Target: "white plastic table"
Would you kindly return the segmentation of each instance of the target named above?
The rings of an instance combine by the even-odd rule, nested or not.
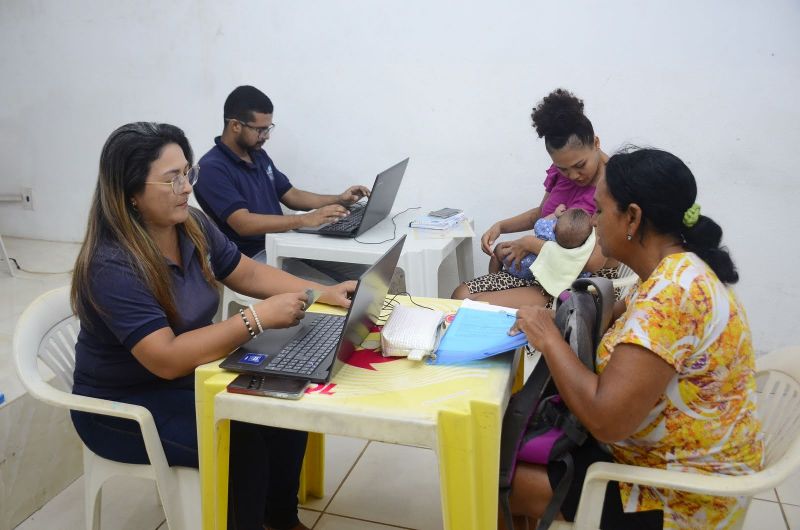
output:
[[[439,293],[439,271],[443,264],[456,264],[458,282],[474,278],[473,255],[473,234],[471,226],[440,233],[436,231],[409,229],[408,223],[427,209],[416,209],[398,215],[395,220],[397,228],[394,240],[391,215],[356,239],[290,232],[265,235],[265,245],[268,264],[281,269],[284,258],[296,258],[371,265],[388,250],[398,237],[408,234],[398,265],[405,273],[406,290],[412,295],[436,298],[440,296],[449,297],[450,293]],[[448,259],[455,253],[455,260]]]

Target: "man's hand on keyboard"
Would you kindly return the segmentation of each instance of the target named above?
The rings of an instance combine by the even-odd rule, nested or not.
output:
[[[367,187],[360,185],[355,185],[350,187],[342,193],[339,196],[338,202],[342,205],[346,206],[354,203],[365,197],[369,197],[370,191]]]
[[[344,206],[337,204],[327,205],[310,212],[301,215],[305,227],[316,227],[328,223],[334,222],[349,215],[350,213]]]

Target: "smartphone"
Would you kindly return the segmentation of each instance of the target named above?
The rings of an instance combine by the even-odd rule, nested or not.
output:
[[[310,382],[306,379],[290,378],[268,375],[240,374],[236,379],[227,386],[228,392],[252,395],[266,396],[287,399],[297,399],[301,398]]]
[[[461,212],[462,210],[458,209],[448,208],[444,208],[439,210],[429,212],[429,215],[433,217],[444,218],[448,218]]]

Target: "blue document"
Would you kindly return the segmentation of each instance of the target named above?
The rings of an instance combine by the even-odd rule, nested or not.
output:
[[[513,336],[508,335],[508,331],[515,322],[515,316],[504,311],[490,311],[470,309],[461,307],[458,311],[452,323],[448,328],[436,352],[436,358],[431,362],[439,364],[456,363],[481,359],[515,349],[527,344],[527,338],[523,332]]]

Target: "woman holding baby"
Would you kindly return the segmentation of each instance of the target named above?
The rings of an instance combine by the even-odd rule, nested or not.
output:
[[[596,211],[593,199],[596,183],[603,177],[608,157],[600,148],[600,143],[589,120],[585,115],[583,101],[564,89],[557,89],[547,96],[533,109],[532,120],[538,136],[544,138],[546,148],[553,162],[544,181],[545,194],[539,206],[515,216],[496,222],[481,237],[481,249],[492,257],[488,274],[461,284],[453,293],[453,298],[462,299],[467,297],[509,307],[520,307],[524,305],[551,305],[553,298],[529,272],[527,265],[542,251],[547,239],[559,241],[558,232],[568,230],[557,228],[564,213],[574,209],[582,210],[591,215]],[[572,264],[577,258],[585,263],[577,271],[576,275],[582,271],[604,276],[615,277],[617,263],[604,257],[594,242],[594,233],[585,238],[586,219],[578,219],[569,226],[574,247],[567,249]],[[527,231],[536,228],[536,236],[528,235],[512,241],[502,242],[492,249],[498,237],[503,234]],[[570,213],[568,218],[580,217]]]

